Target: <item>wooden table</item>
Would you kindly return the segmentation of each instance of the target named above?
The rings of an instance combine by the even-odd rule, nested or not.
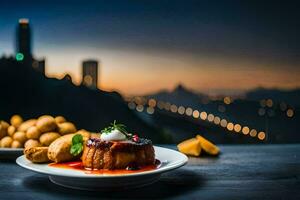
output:
[[[4,161],[0,161],[0,199],[14,199],[25,200],[34,199],[38,200],[47,199],[102,199],[113,198],[117,199],[124,198],[131,199],[135,198],[140,199],[145,198],[158,199],[156,198],[193,199],[256,199],[300,199],[300,144],[293,145],[234,145],[220,146],[222,153],[219,157],[215,158],[211,157],[190,158],[188,165],[174,171],[164,174],[158,182],[152,185],[142,188],[119,192],[97,192],[79,191],[65,188],[52,184],[46,175],[39,174],[29,171],[18,166],[14,162]],[[165,145],[165,147],[171,148],[175,148],[175,145]]]

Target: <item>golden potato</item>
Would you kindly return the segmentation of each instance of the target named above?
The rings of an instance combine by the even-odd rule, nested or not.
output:
[[[12,144],[13,140],[10,136],[5,136],[7,137],[2,138],[0,142],[0,147],[4,148],[8,148],[11,147],[11,142]]]
[[[80,134],[85,138],[89,139],[91,137],[91,133],[88,131],[84,129],[82,129],[78,130],[75,134]]]
[[[30,127],[35,125],[37,120],[35,119],[31,119],[26,121],[25,121],[18,127],[18,131],[26,132]]]
[[[72,159],[77,158],[70,153],[70,149],[72,145],[72,140],[73,136],[77,134],[81,134],[83,137],[84,144],[89,139],[90,135],[91,134],[87,134],[87,131],[85,131],[81,130],[74,134],[68,134],[60,137],[50,144],[48,151],[48,158],[53,161],[57,163],[69,161],[74,160]]]
[[[41,134],[40,130],[35,126],[33,126],[29,128],[26,133],[26,137],[29,139],[39,139],[39,138]]]
[[[57,124],[61,123],[66,122],[66,119],[62,116],[59,116],[55,117],[55,120]]]
[[[9,126],[10,125],[6,122],[2,120],[0,122],[0,139],[1,139],[7,135],[7,130]]]
[[[62,135],[70,134],[71,133],[75,133],[77,130],[74,124],[70,122],[66,122],[58,124],[58,132]]]
[[[17,128],[22,124],[23,120],[21,116],[19,115],[13,115],[10,120],[11,125]]]
[[[57,127],[55,120],[52,116],[48,115],[44,115],[40,117],[39,117],[37,121],[36,126],[42,133],[54,131]]]
[[[11,145],[11,148],[22,148],[23,147],[22,143],[18,142],[20,141],[14,140]]]
[[[18,141],[22,144],[24,144],[27,139],[26,134],[24,132],[18,131],[13,135],[13,139]]]
[[[9,126],[7,130],[8,135],[11,137],[13,137],[14,133],[16,132],[16,128],[13,126]]]
[[[47,155],[48,151],[48,147],[33,147],[29,148],[25,148],[24,153],[27,159],[34,163],[43,163],[51,161],[49,160]]]
[[[30,139],[26,141],[24,145],[24,149],[25,148],[37,147],[42,146],[41,144],[38,140]]]
[[[44,146],[48,146],[55,140],[60,137],[60,134],[55,132],[49,132],[42,134],[39,139],[40,143]]]

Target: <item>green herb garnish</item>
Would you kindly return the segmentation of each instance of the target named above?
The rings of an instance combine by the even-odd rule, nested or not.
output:
[[[126,137],[130,137],[131,134],[128,133],[126,129],[126,126],[123,124],[118,124],[115,119],[114,122],[110,124],[111,125],[107,127],[102,130],[101,129],[101,133],[108,134],[112,131],[114,130],[118,130],[123,133]]]
[[[83,136],[81,134],[77,134],[73,136],[72,139],[72,145],[70,149],[70,153],[74,156],[78,156],[83,150]]]

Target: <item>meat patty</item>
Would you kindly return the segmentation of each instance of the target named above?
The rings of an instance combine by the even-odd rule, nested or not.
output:
[[[103,141],[98,138],[92,138],[87,141],[82,157],[82,163],[85,168],[94,170],[99,169],[124,169],[132,165],[141,166],[150,165],[155,163],[155,154],[153,146],[150,140],[140,138],[139,142],[125,141]]]

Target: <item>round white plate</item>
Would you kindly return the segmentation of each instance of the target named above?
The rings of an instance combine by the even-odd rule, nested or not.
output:
[[[16,161],[18,165],[27,169],[37,172],[49,175],[50,180],[54,183],[62,186],[76,189],[89,190],[106,190],[139,187],[150,184],[158,180],[161,174],[168,171],[178,168],[186,164],[188,160],[187,156],[177,151],[165,148],[154,146],[156,159],[160,160],[162,164],[159,168],[154,170],[134,173],[126,174],[87,174],[79,170],[67,169],[52,167],[47,164],[35,164],[26,159],[24,155],[19,157]]]
[[[0,148],[0,159],[16,159],[18,157],[23,154],[23,150],[25,149],[21,148]]]

